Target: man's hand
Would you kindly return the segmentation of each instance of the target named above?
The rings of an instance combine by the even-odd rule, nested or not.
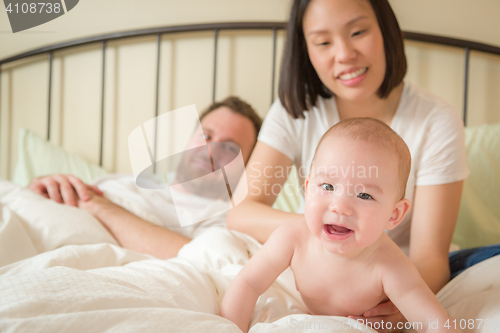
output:
[[[102,196],[103,192],[96,187],[98,186],[86,184],[76,177],[72,175],[67,175],[57,174],[54,175],[36,178],[28,185],[28,188],[38,194],[55,201],[61,203],[76,207],[78,204],[78,200],[84,201],[88,201],[93,193]]]
[[[348,316],[355,320],[361,319],[365,322],[373,323],[377,322],[381,323],[377,331],[380,333],[397,333],[401,332],[404,327],[404,325],[407,321],[405,317],[401,314],[399,310],[392,302],[389,300],[379,304],[371,309],[365,311],[362,316]],[[403,324],[399,324],[399,330],[398,325],[399,321]],[[388,321],[392,324],[387,325]],[[387,328],[392,327],[389,329]]]
[[[92,215],[99,220],[99,214],[103,212],[103,210],[109,209],[113,209],[117,208],[120,209],[120,207],[105,197],[94,193],[90,191],[88,193],[88,198],[86,201],[80,200],[77,201],[77,207],[81,208],[81,209],[86,211]]]

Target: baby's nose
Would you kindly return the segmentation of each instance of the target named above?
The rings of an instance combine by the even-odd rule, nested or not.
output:
[[[333,199],[329,207],[331,211],[340,215],[351,216],[353,212],[352,206],[351,206],[349,198],[345,198],[341,196],[338,197]]]

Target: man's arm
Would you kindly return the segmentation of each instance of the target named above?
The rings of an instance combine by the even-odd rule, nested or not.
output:
[[[121,246],[139,252],[153,255],[159,258],[165,259],[175,257],[181,247],[191,240],[169,230],[159,227],[140,218],[105,198],[97,186],[86,184],[78,178],[72,175],[57,174],[34,179],[27,187],[36,193],[59,203],[82,208],[98,219],[112,234]]]
[[[122,247],[142,253],[149,254],[162,259],[166,259],[176,257],[180,248],[191,240],[167,229],[157,226],[138,217],[132,213],[101,196],[90,194],[90,199],[86,201],[78,200],[78,206],[87,211],[101,222],[111,233]]]

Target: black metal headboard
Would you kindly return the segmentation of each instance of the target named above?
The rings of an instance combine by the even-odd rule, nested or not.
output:
[[[52,72],[53,52],[64,49],[94,43],[102,43],[102,60],[101,117],[100,150],[99,163],[102,167],[103,152],[104,120],[105,65],[106,45],[108,41],[135,37],[157,35],[157,47],[155,107],[155,116],[158,116],[159,81],[160,65],[161,37],[165,34],[207,31],[213,31],[214,37],[214,55],[212,93],[212,100],[214,100],[216,91],[217,47],[219,30],[269,30],[273,32],[272,74],[271,91],[271,104],[274,98],[277,30],[286,30],[286,22],[233,22],[231,23],[219,23],[171,26],[128,31],[83,38],[40,48],[0,60],[0,66],[7,63],[33,56],[48,53],[49,68],[48,101],[47,112],[48,116],[47,139],[50,140],[50,129],[52,82]],[[470,54],[471,50],[500,55],[500,47],[465,40],[411,32],[404,32],[404,38],[409,40],[454,47],[460,48],[464,50],[465,61],[463,117],[464,125],[467,121],[467,108]]]

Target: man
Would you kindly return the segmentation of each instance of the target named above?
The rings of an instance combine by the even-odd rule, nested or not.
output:
[[[139,252],[150,254],[163,259],[175,257],[182,246],[189,242],[191,234],[182,234],[183,229],[178,228],[174,231],[149,222],[103,196],[103,192],[95,185],[86,184],[76,177],[71,175],[55,175],[38,178],[32,181],[28,188],[37,193],[60,203],[78,207],[87,211],[102,223],[116,239],[121,246]],[[246,164],[255,145],[262,121],[250,105],[236,97],[229,97],[221,102],[210,105],[200,116],[201,129],[196,129],[190,144],[195,147],[200,145],[192,141],[197,137],[196,133],[202,130],[207,144],[213,149],[234,149],[236,145],[240,148],[243,159]],[[177,188],[194,202],[199,202],[198,197],[204,196],[208,206],[222,194],[211,190],[214,179],[210,173],[218,166],[211,155],[217,153],[221,156],[220,152],[211,151],[208,155],[197,149],[190,149],[182,158],[178,168],[175,182],[181,184],[191,179],[200,178],[196,186],[181,186]],[[172,214],[173,206],[165,204],[164,208]],[[221,142],[222,146],[218,146],[217,142]],[[199,178],[203,174],[208,176]]]

